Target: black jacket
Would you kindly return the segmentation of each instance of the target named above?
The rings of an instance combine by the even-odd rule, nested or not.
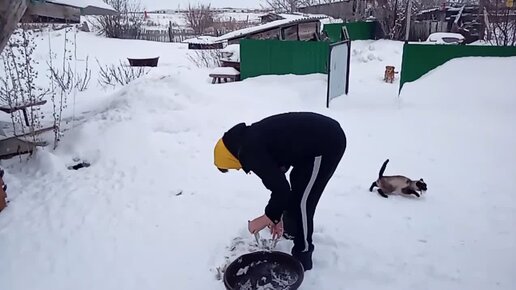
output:
[[[335,152],[342,149],[346,142],[344,133],[338,122],[328,117],[314,113],[306,112],[297,112],[295,113],[287,113],[271,116],[249,126],[243,123],[238,124],[224,134],[223,141],[230,152],[239,159],[243,169],[247,174],[251,171],[258,175],[267,189],[271,190],[271,197],[264,213],[275,223],[279,222],[283,211],[286,207],[290,193],[290,185],[284,173],[292,166],[307,164],[313,164],[314,157]]]

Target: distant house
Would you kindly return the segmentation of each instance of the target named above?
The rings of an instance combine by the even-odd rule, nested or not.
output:
[[[31,1],[23,18],[22,21],[27,22],[39,22],[62,23],[80,23],[80,15],[103,15],[116,14],[117,12],[109,5],[100,0],[47,0],[45,1]]]
[[[350,20],[357,20],[361,14],[360,7],[358,6],[356,1],[351,1],[342,1],[330,3],[313,5],[299,8],[299,12],[303,13],[318,14],[322,14],[330,16],[337,19]]]
[[[425,40],[431,33],[440,32],[451,32],[460,33],[466,37],[466,43],[471,43],[483,37],[483,33],[485,26],[483,12],[480,10],[478,5],[463,5],[461,6],[443,6],[421,11],[415,16],[414,21],[411,25],[410,40]]]

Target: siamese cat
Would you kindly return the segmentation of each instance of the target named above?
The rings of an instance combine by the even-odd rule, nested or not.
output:
[[[388,198],[387,194],[395,193],[408,195],[412,194],[420,198],[420,193],[416,192],[419,191],[422,193],[427,190],[427,185],[422,178],[416,181],[400,175],[390,176],[383,176],[385,170],[389,159],[387,159],[383,164],[380,170],[378,180],[374,181],[370,187],[369,191],[372,192],[374,187],[378,187],[377,191],[383,198]]]

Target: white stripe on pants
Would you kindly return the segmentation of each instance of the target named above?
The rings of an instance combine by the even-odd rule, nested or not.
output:
[[[307,238],[308,236],[308,232],[307,209],[307,200],[312,190],[312,188],[317,177],[319,172],[322,156],[317,156],[314,160],[314,164],[312,174],[308,184],[303,194],[300,205],[301,209],[301,213],[303,228],[303,232],[304,238],[305,248],[303,252],[309,251],[309,246]]]

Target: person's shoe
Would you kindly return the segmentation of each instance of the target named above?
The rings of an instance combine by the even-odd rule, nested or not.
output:
[[[299,261],[300,261],[303,266],[305,272],[306,271],[311,270],[313,266],[312,257],[312,251],[309,251],[305,252],[293,252],[292,255]]]

